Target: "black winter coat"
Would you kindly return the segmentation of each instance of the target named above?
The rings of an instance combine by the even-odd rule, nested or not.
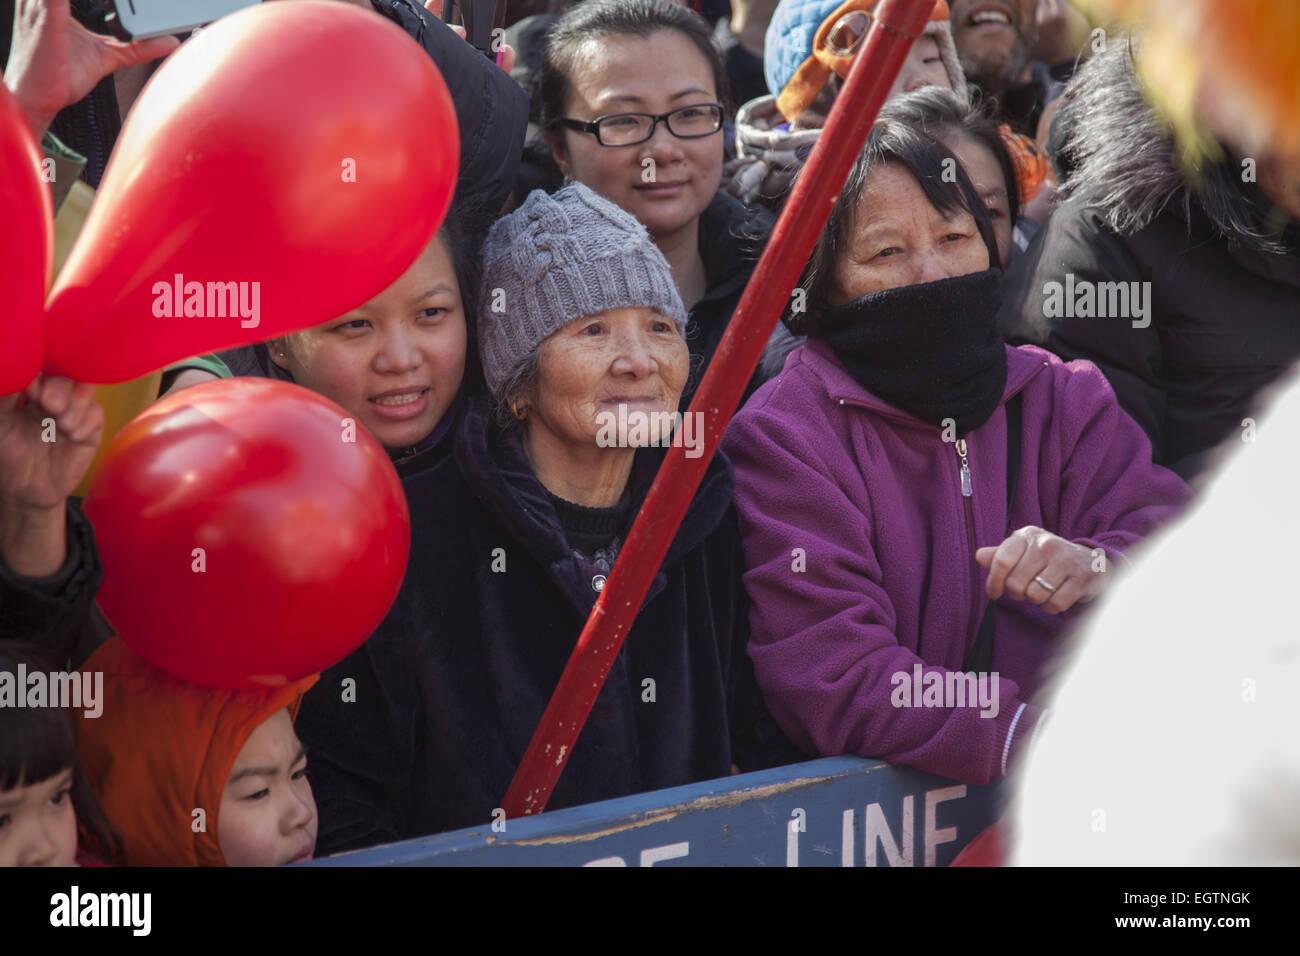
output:
[[[692,359],[692,373],[681,398],[680,409],[686,410],[718,346],[771,232],[774,220],[768,210],[747,205],[720,189],[700,217],[699,246],[706,273],[707,287],[705,294],[690,310],[686,336]],[[742,400],[746,399],[766,379],[756,372]]]
[[[553,506],[527,463],[518,438],[495,427],[486,400],[476,399],[469,408],[453,459],[405,481],[412,521],[412,553],[401,593],[377,632],[345,661],[328,671],[304,701],[296,727],[310,755],[313,785],[320,811],[319,852],[328,853],[491,822],[598,594],[565,539]],[[729,775],[732,760],[751,770],[780,761],[770,753],[787,747],[761,703],[746,653],[748,611],[730,464],[718,454],[707,472],[548,804],[553,809]],[[664,452],[649,448],[638,453],[631,480],[634,504],[640,505]],[[344,702],[343,680],[355,679],[355,702]],[[654,680],[654,701],[647,700],[645,679]],[[786,748],[779,759],[797,756]]]
[[[1268,205],[1254,185],[1242,182],[1240,162],[1204,163],[1202,187],[1195,191],[1175,169],[1172,141],[1157,126],[1132,79],[1126,47],[1118,46],[1085,65],[1069,90],[1058,119],[1068,131],[1064,160],[1074,170],[1066,184],[1070,199],[1058,209],[1008,275],[1000,323],[1010,342],[1039,344],[1066,359],[1089,359],[1105,373],[1122,406],[1150,436],[1154,460],[1191,480],[1205,467],[1215,446],[1242,433],[1242,420],[1254,413],[1260,392],[1300,359],[1300,230],[1293,224],[1280,236],[1264,227]],[[1150,283],[1145,316],[1048,317],[1049,283],[1074,283]]]
[[[476,245],[503,208],[512,188],[524,142],[528,118],[528,99],[511,77],[425,9],[419,0],[370,0],[375,10],[399,25],[428,52],[448,86],[458,121],[461,153],[455,200],[465,219],[466,228]]]
[[[78,667],[111,632],[92,605],[101,583],[103,570],[90,522],[83,514],[78,499],[67,500],[67,555],[63,566],[52,575],[42,578],[21,576],[0,562],[0,641],[20,641],[37,647],[53,668]]]

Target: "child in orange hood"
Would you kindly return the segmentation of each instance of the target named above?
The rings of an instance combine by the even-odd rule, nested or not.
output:
[[[191,685],[156,669],[114,636],[89,658],[82,670],[103,672],[103,706],[100,718],[76,716],[78,743],[88,780],[121,837],[125,865],[271,866],[310,860],[315,848],[318,812],[306,774],[306,754],[291,726],[304,692],[316,682],[318,674],[280,687],[239,691]]]

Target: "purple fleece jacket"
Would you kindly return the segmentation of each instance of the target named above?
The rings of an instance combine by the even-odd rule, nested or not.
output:
[[[972,491],[973,530],[961,490],[958,454],[939,430],[883,402],[855,382],[824,342],[813,340],[791,353],[780,375],[761,387],[731,423],[722,446],[733,464],[747,570],[744,581],[752,602],[749,652],[771,712],[791,739],[811,753],[873,756],[977,785],[1001,776],[1033,734],[1043,711],[1029,701],[1045,678],[1044,670],[1082,606],[1056,616],[1005,596],[997,603],[991,672],[997,672],[997,714],[989,707],[895,706],[898,673],[912,686],[913,665],[922,664],[922,681],[960,669],[984,613],[986,572],[974,562],[973,548],[1000,544],[1011,531],[1033,524],[1089,548],[1104,548],[1109,574],[1127,561],[1128,550],[1177,513],[1191,492],[1176,474],[1152,463],[1149,440],[1120,406],[1100,371],[1085,360],[1068,363],[1037,347],[1007,348],[1008,370],[1002,404],[984,425],[965,436]],[[1006,400],[1023,392],[1020,472],[1009,520],[1006,503]]]

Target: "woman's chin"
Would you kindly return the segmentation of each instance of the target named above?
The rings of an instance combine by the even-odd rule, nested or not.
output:
[[[426,415],[419,418],[403,422],[379,421],[367,420],[364,424],[376,439],[386,448],[394,449],[410,447],[422,441],[433,431],[438,421]]]
[[[634,191],[635,204],[629,204],[629,209],[646,227],[652,238],[663,235],[669,235],[686,226],[696,219],[702,210],[697,210],[698,204],[694,197],[684,192],[671,196],[656,196]]]

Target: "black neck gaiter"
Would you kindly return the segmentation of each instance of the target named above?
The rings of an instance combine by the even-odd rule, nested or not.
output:
[[[922,421],[941,427],[945,419],[954,419],[959,436],[983,425],[998,407],[1006,384],[1006,351],[996,326],[1001,270],[991,269],[933,282],[875,292],[826,311],[821,318],[818,331],[853,378],[876,397]]]

